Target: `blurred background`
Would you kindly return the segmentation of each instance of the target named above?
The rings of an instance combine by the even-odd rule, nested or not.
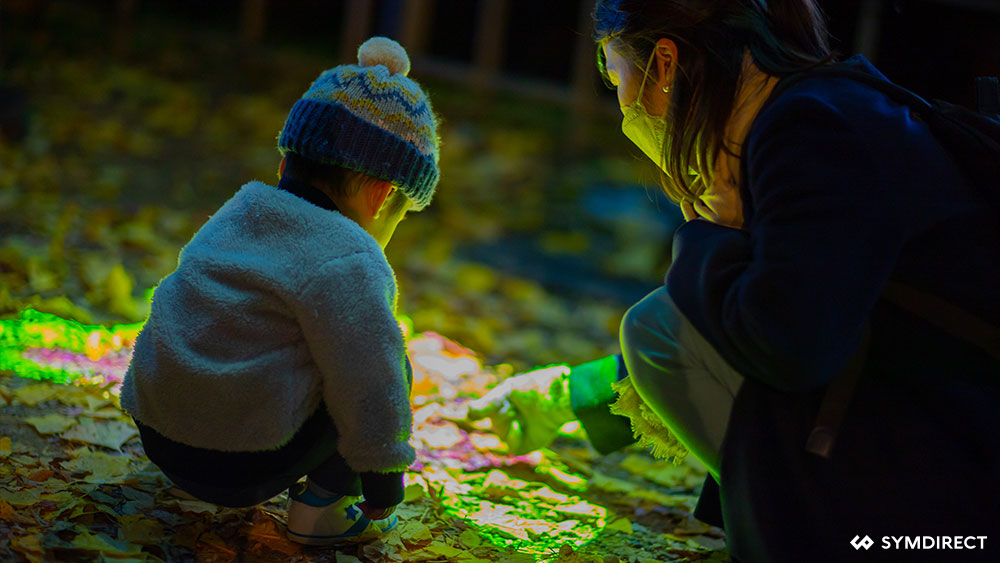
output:
[[[670,237],[682,218],[658,191],[655,169],[620,133],[621,116],[614,93],[605,89],[595,72],[589,0],[377,0],[61,1],[1,0],[0,17],[0,318],[10,318],[29,307],[90,323],[135,322],[146,317],[150,289],[175,267],[178,251],[217,208],[249,179],[276,183],[276,137],[292,104],[324,68],[356,61],[356,47],[370,35],[385,35],[399,40],[410,52],[413,77],[424,86],[442,120],[441,182],[432,206],[402,223],[386,252],[399,277],[401,312],[411,318],[416,331],[437,331],[479,352],[489,364],[509,364],[516,371],[551,362],[581,363],[618,350],[617,327],[626,308],[659,285],[669,265]],[[864,53],[890,78],[923,95],[972,106],[975,75],[1000,75],[1000,0],[822,0],[840,54]]]

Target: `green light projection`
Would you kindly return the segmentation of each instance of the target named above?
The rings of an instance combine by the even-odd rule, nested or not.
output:
[[[416,334],[408,317],[399,317],[414,370],[413,392],[414,428],[412,439],[419,457],[407,476],[408,492],[418,489],[445,513],[468,522],[484,540],[498,546],[538,555],[555,552],[566,543],[579,547],[595,537],[606,526],[607,510],[571,494],[587,490],[587,482],[580,476],[562,469],[554,453],[544,450],[521,456],[508,456],[505,445],[492,433],[487,419],[470,424],[464,420],[464,402],[483,395],[510,371],[508,366],[485,370],[473,352],[435,333]],[[0,321],[0,369],[13,371],[19,376],[63,384],[108,385],[115,394],[131,358],[132,347],[143,323],[111,325],[87,325],[30,309],[23,311],[17,319]],[[505,469],[513,466],[532,476],[527,480],[512,478]]]

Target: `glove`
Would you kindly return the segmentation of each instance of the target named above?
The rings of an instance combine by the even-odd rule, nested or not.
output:
[[[546,446],[556,437],[560,428],[566,423],[576,418],[570,405],[569,380],[569,367],[565,365],[553,365],[509,378],[480,398],[469,402],[468,418],[473,421],[488,417],[491,421],[493,430],[507,445],[511,454],[521,455]]]
[[[369,518],[371,520],[379,520],[387,518],[394,513],[398,505],[391,506],[386,508],[375,508],[370,505],[366,499],[356,506],[361,510],[365,517]]]

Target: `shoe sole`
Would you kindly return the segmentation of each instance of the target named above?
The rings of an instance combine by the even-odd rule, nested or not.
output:
[[[297,543],[314,546],[327,546],[345,543],[351,543],[357,541],[362,535],[315,536],[315,535],[300,534],[286,528],[286,537],[290,540]],[[398,519],[395,519],[390,525],[380,531],[383,533],[388,532],[396,526]]]

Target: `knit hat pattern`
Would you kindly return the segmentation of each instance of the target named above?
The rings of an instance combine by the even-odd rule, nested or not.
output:
[[[372,37],[358,48],[359,65],[341,65],[323,72],[293,106],[278,139],[280,154],[294,153],[313,161],[343,167],[391,182],[413,201],[415,210],[423,209],[432,199],[439,177],[439,139],[437,135],[437,121],[427,97],[417,83],[408,77],[410,62],[405,50],[396,41],[383,37]]]

